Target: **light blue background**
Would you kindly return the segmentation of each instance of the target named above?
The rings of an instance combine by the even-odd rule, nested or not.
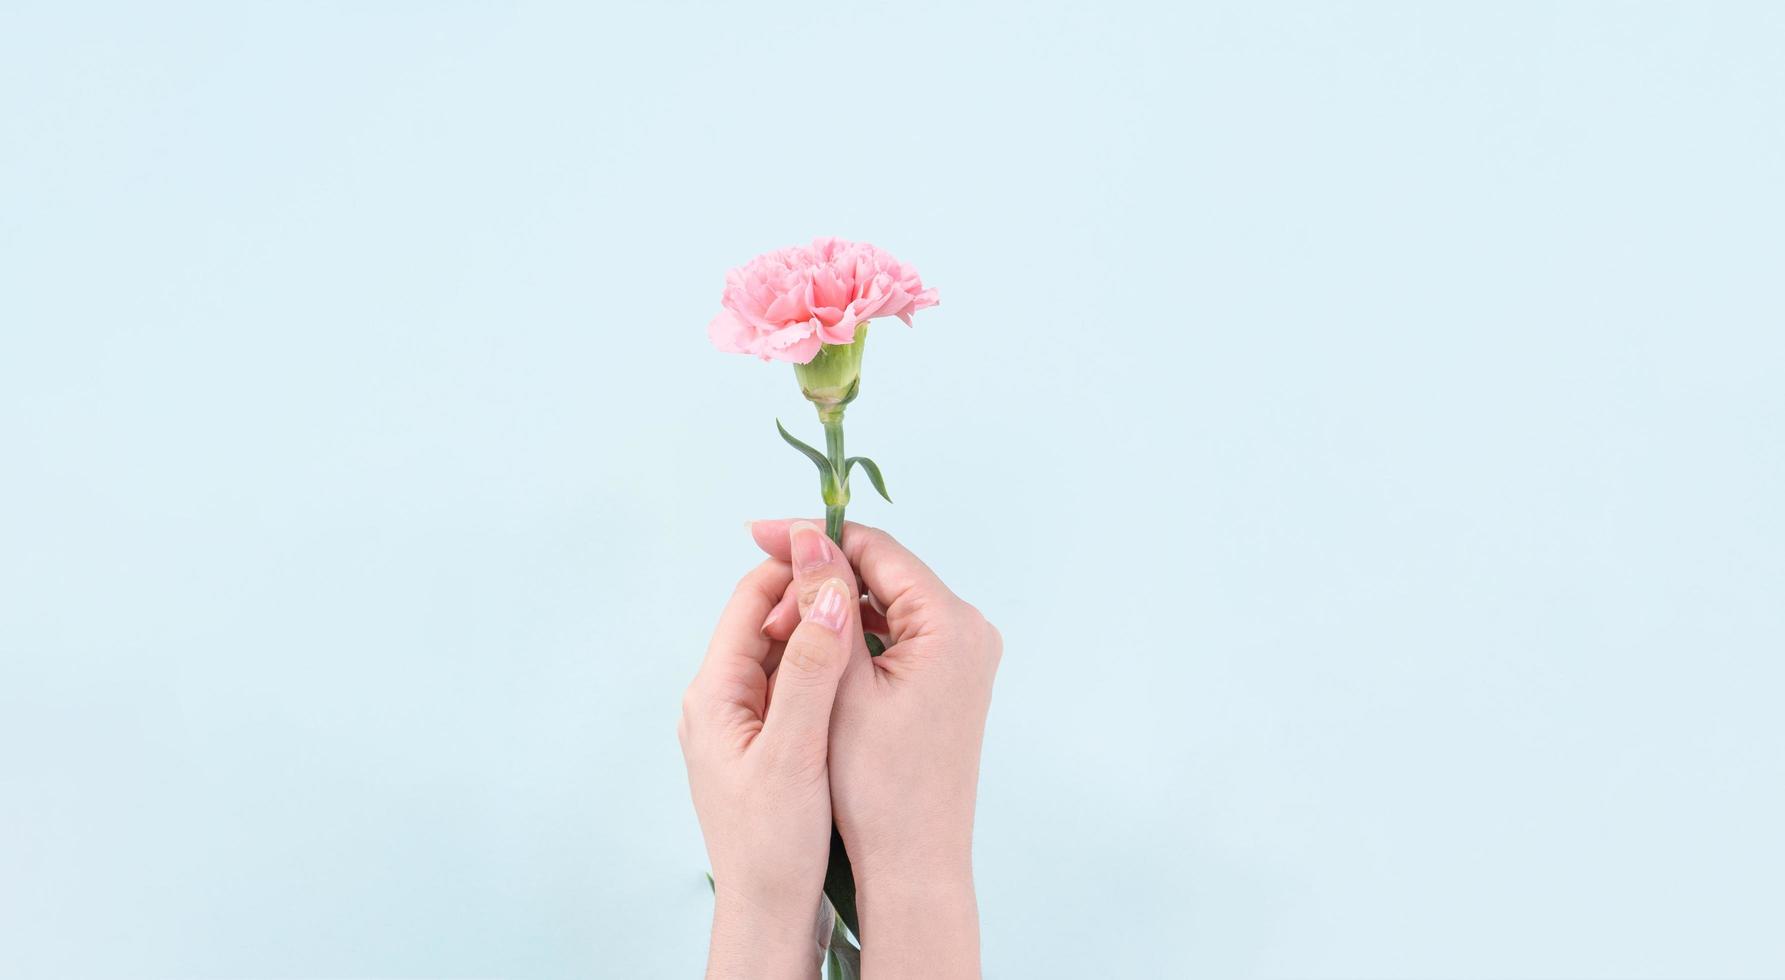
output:
[[[771,426],[818,432],[786,369],[711,352],[704,336],[725,267],[820,233],[872,240],[919,267],[944,301],[913,328],[877,328],[849,440],[884,464],[897,506],[858,496],[857,517],[892,528],[1002,627],[1008,644],[985,752],[978,853],[988,976],[1624,977],[1785,975],[1785,518],[1785,12],[1769,4],[1013,4],[7,4],[0,9],[0,969],[10,977],[695,977],[705,951],[706,865],[672,730],[679,697],[732,580],[754,560],[741,520],[814,510],[816,481]]]

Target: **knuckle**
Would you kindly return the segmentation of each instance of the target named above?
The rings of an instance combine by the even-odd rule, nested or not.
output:
[[[989,622],[980,610],[971,603],[957,599],[953,609],[955,619],[963,627],[972,631],[980,631],[990,626]]]
[[[791,671],[786,671],[792,679],[802,682],[824,675],[828,670],[832,660],[831,651],[822,644],[810,642],[791,642],[786,646],[782,659],[782,669],[791,667]]]
[[[714,700],[710,693],[699,684],[693,684],[685,690],[682,697],[679,729],[686,731],[692,729],[700,719],[710,714]]]
[[[846,525],[844,536],[845,551],[857,562],[873,562],[885,555],[890,547],[896,546],[896,542],[890,534],[876,527],[851,523]]]
[[[902,618],[932,622],[947,622],[945,608],[938,605],[936,596],[924,590],[911,589],[899,594],[895,599],[893,604]],[[893,610],[890,606],[887,611],[890,618],[893,614]]]
[[[995,665],[1002,658],[1003,640],[1001,632],[977,607],[962,600],[959,611],[960,621],[970,636],[977,640],[976,648],[983,650],[988,659]]]

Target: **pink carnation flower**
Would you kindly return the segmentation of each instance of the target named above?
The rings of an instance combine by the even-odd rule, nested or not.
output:
[[[916,270],[873,245],[820,237],[809,246],[792,247],[758,256],[743,267],[728,272],[722,302],[725,309],[709,323],[709,337],[720,350],[803,364],[812,360],[824,344],[847,345],[854,342],[858,325],[876,317],[897,316],[909,326],[914,311],[937,305],[936,289],[925,289]]]

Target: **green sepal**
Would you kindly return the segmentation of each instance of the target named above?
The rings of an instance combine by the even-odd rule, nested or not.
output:
[[[833,471],[829,461],[823,453],[791,435],[777,419],[776,424],[779,433],[783,440],[803,454],[817,466],[824,486],[828,487],[841,482]]]
[[[867,472],[870,481],[877,492],[888,502],[892,502],[884,484],[882,475],[877,465],[868,457],[848,457],[845,468],[846,474],[858,464]]]

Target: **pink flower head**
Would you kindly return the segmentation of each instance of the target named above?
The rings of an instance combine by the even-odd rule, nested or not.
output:
[[[803,364],[812,360],[823,345],[848,345],[855,341],[857,325],[876,317],[897,316],[909,326],[914,311],[937,305],[936,289],[925,289],[916,270],[873,245],[820,237],[809,246],[796,246],[764,254],[727,273],[722,302],[725,309],[708,324],[709,339],[722,351],[753,354],[765,360],[780,360]]]

